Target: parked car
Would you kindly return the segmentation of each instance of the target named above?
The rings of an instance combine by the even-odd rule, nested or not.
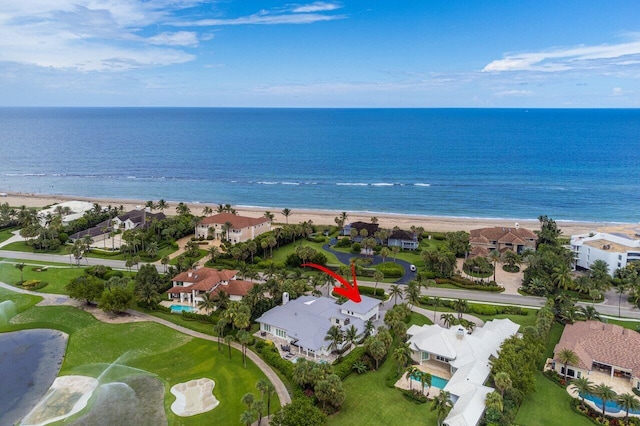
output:
[[[411,264],[409,268],[410,268],[410,271],[415,272],[416,272],[417,269],[415,265]]]

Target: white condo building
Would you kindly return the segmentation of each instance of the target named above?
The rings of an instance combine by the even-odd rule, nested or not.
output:
[[[587,234],[575,235],[571,236],[571,249],[574,254],[575,265],[582,268],[589,269],[595,260],[604,260],[609,266],[609,273],[612,277],[617,268],[625,268],[629,262],[640,261],[640,225],[628,227],[620,227],[608,228],[600,232],[592,232]]]

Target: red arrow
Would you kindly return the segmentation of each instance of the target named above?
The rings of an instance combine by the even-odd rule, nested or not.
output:
[[[344,278],[336,273],[320,265],[312,263],[305,263],[300,266],[304,267],[308,266],[319,270],[331,276],[342,284],[343,287],[334,287],[334,292],[355,302],[360,303],[362,299],[359,292],[357,283],[356,279],[355,266],[352,262],[351,266],[353,281],[353,286]]]

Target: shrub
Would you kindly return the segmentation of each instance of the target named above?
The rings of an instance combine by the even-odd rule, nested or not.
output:
[[[377,265],[376,269],[384,274],[385,278],[401,278],[404,274],[404,268],[400,265],[396,263],[392,262],[385,262]]]
[[[419,404],[423,404],[427,402],[428,400],[427,396],[426,396],[419,390],[408,390],[402,389],[402,393],[406,398]]]
[[[194,320],[198,321],[202,323],[215,323],[215,321],[212,317],[207,315],[199,314],[192,312],[182,311],[182,317],[189,320]]]
[[[339,239],[335,245],[335,247],[343,248],[350,247],[352,244],[351,240],[347,238],[341,238],[343,239]]]
[[[265,344],[260,354],[260,355],[265,362],[278,370],[283,374],[290,380],[293,380],[293,364],[288,361],[283,359],[280,355],[277,349],[272,345]]]
[[[376,298],[383,299],[385,298],[384,289],[380,288],[375,289],[375,295],[374,292],[374,287],[366,286],[359,285],[358,288],[361,294],[371,296]]]
[[[496,307],[488,305],[476,304],[474,304],[470,306],[470,308],[471,312],[476,314],[483,315],[496,315],[497,311]]]
[[[361,253],[362,247],[360,243],[356,242],[351,247],[351,252],[357,254]]]
[[[27,280],[22,283],[22,287],[32,291],[38,290],[43,288],[47,286],[48,284],[47,282],[43,282],[39,280]]]
[[[354,349],[339,362],[334,364],[334,373],[340,377],[342,381],[350,374],[353,372],[353,364],[357,361],[362,359],[366,351],[364,347],[357,347]]]
[[[107,272],[106,272],[103,279],[108,280],[113,277],[120,277],[120,278],[124,276],[124,274],[122,271],[118,270],[111,270]]]

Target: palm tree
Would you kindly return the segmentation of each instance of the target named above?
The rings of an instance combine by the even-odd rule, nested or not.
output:
[[[25,263],[19,263],[15,264],[15,269],[16,267],[19,271],[20,269],[21,278],[20,283],[22,283],[24,282],[23,275],[23,270],[25,266]]]
[[[438,426],[442,426],[442,421],[445,419],[452,407],[452,403],[450,401],[450,393],[447,391],[441,390],[439,394],[433,401],[431,408],[432,411],[436,411],[438,420]]]
[[[212,208],[208,206],[204,206],[206,207],[203,207],[202,213],[204,216],[208,216],[212,214],[213,212]]]
[[[390,286],[389,291],[390,297],[394,297],[394,307],[397,303],[397,298],[398,296],[402,296],[403,292],[399,285],[398,284],[394,284]]]
[[[398,373],[400,373],[405,366],[411,361],[411,357],[412,353],[409,344],[405,342],[399,345],[394,351],[392,355],[393,359],[398,363]]]
[[[426,372],[422,372],[421,376],[420,374],[420,379],[422,390],[423,395],[425,386],[430,388],[431,386],[432,380],[432,376],[430,373]]]
[[[494,383],[496,387],[500,391],[500,395],[503,399],[505,390],[510,389],[512,385],[512,382],[507,372],[498,372],[494,377]]]
[[[564,264],[560,264],[562,265],[556,266],[553,270],[552,279],[553,283],[558,287],[556,288],[567,290],[572,287],[572,283],[571,270],[568,265]]]
[[[286,208],[284,209],[283,209],[281,213],[285,217],[286,221],[286,224],[288,224],[288,218],[292,213],[292,211],[290,209]]]
[[[580,306],[577,309],[578,316],[579,314],[582,320],[601,320],[600,314],[598,312],[593,306]]]
[[[567,348],[560,350],[556,357],[559,362],[563,364],[564,374],[564,380],[566,383],[568,368],[566,367],[570,364],[576,365],[579,361],[579,359],[576,353],[570,349]]]
[[[256,386],[263,396],[263,399],[266,395],[267,403],[267,417],[270,416],[270,407],[271,397],[275,390],[275,386],[270,382],[265,379],[262,379],[257,382]]]
[[[416,367],[412,365],[406,368],[405,373],[405,378],[410,381],[409,382],[410,386],[410,390],[412,390],[412,384],[413,380],[417,378],[422,372]]]
[[[403,293],[406,301],[410,304],[414,306],[419,304],[420,298],[420,286],[415,280],[411,280],[408,284]]]
[[[443,322],[446,328],[449,328],[456,323],[456,319],[454,315],[449,313],[445,313],[441,314],[440,319],[444,321]]]
[[[156,208],[162,212],[169,207],[167,203],[164,199],[160,199],[157,204],[156,207]]]
[[[609,386],[602,383],[593,388],[593,394],[601,398],[602,402],[602,420],[604,423],[606,406],[606,402],[611,401],[616,399],[617,395],[615,391]]]
[[[228,242],[229,240],[229,233],[232,228],[233,228],[233,224],[229,221],[227,221],[222,225],[222,229],[225,234],[225,237]]]
[[[619,315],[617,316],[621,317],[621,299],[623,295],[628,289],[629,288],[627,284],[625,283],[620,283],[616,288],[616,293],[618,293],[619,297]]]
[[[161,260],[161,264],[162,264],[164,268],[164,269],[165,274],[167,270],[167,266],[170,262],[170,260],[169,256],[165,255],[166,256],[163,256]]]
[[[619,395],[616,400],[617,404],[623,409],[625,410],[625,423],[629,426],[629,411],[636,411],[640,409],[640,402],[633,394],[629,393],[624,393],[626,394]]]
[[[176,213],[180,216],[186,215],[190,213],[190,209],[185,203],[181,202],[176,206]]]
[[[494,249],[489,254],[489,258],[490,260],[493,264],[494,269],[493,280],[495,283],[496,279],[496,273],[497,263],[501,260],[501,256],[499,251]]]
[[[328,348],[329,352],[336,351],[342,342],[343,342],[344,336],[339,326],[333,324],[328,331],[324,339],[326,341],[330,342]]]
[[[437,308],[438,307],[441,300],[439,297],[435,297],[435,296],[432,298],[434,310],[434,317],[433,321],[435,325],[436,320]]]
[[[151,200],[150,200],[145,203],[145,207],[149,209],[151,211],[153,211],[157,206],[155,202]]]
[[[251,334],[245,330],[241,330],[237,332],[236,337],[239,343],[241,344],[242,348],[243,360],[245,370],[246,368],[246,348],[251,339]]]
[[[585,377],[579,377],[581,378],[573,379],[572,383],[581,399],[581,405],[584,409],[584,403],[585,395],[592,393],[593,389],[592,383]]]
[[[201,299],[202,299],[198,304],[198,308],[203,309],[208,313],[206,314],[211,314],[216,307],[216,301],[215,297],[212,293],[208,292],[206,292],[201,295]]]
[[[373,278],[375,282],[374,291],[373,296],[374,294],[374,298],[377,294],[377,289],[378,283],[384,280],[384,276],[383,272],[376,270],[373,274]]]
[[[275,216],[274,214],[269,211],[265,211],[265,214],[264,212],[263,217],[267,218],[270,222],[272,222]]]
[[[494,391],[489,393],[486,396],[485,403],[487,408],[493,408],[501,412],[502,412],[504,407],[503,404],[503,399],[502,395]]]
[[[255,413],[251,410],[250,409],[243,412],[240,418],[240,422],[246,426],[250,426],[254,423]]]
[[[351,325],[346,331],[344,334],[344,340],[349,343],[350,347],[352,345],[359,340],[361,336],[360,335],[357,328],[353,325]]]
[[[463,299],[458,299],[453,302],[454,308],[458,313],[458,319],[462,318],[463,311],[465,313],[468,308],[468,304],[467,300]]]

